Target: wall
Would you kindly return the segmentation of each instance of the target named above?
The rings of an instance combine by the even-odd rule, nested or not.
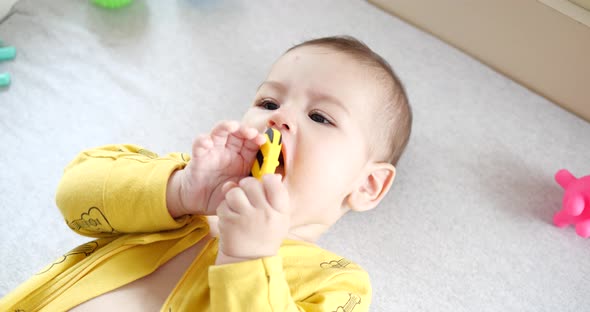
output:
[[[476,58],[502,73],[569,110],[590,121],[590,27],[583,24],[538,1],[531,0],[368,0],[373,4],[442,39]]]

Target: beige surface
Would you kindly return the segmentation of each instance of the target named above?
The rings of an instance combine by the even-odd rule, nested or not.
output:
[[[590,0],[568,0],[580,6],[581,7],[585,8],[586,10],[590,10]]]
[[[540,2],[565,15],[586,26],[590,27],[590,11],[584,9],[582,2],[576,3],[572,0],[537,0]]]
[[[520,83],[590,121],[590,28],[540,2],[533,0],[496,0],[492,1],[476,0],[441,0],[437,1],[417,0],[369,0],[369,1],[453,45]]]

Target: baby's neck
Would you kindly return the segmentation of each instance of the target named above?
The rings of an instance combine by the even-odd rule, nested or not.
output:
[[[288,239],[302,241],[314,244],[320,237],[324,232],[328,230],[327,226],[323,224],[306,224],[298,226],[291,228],[287,236]]]
[[[305,224],[291,228],[286,238],[291,240],[302,241],[314,244],[320,237],[324,232],[328,230],[328,226],[321,224]],[[210,229],[210,235],[214,237],[219,237],[218,220],[218,216],[206,216]]]

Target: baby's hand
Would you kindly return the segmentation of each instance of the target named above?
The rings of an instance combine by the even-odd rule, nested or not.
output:
[[[252,177],[242,179],[237,186],[231,182],[224,184],[225,198],[220,204],[217,210],[220,244],[216,264],[221,264],[247,260],[276,255],[283,240],[287,236],[290,225],[290,217],[289,196],[286,188],[282,183],[280,175],[267,175],[260,181]]]
[[[258,130],[241,125],[236,121],[224,121],[214,127],[210,134],[200,136],[194,141],[192,149],[192,158],[184,170],[180,171],[180,187],[179,194],[184,214],[214,215],[219,204],[223,199],[224,194],[220,188],[228,181],[236,181],[248,175],[259,147],[266,141],[264,135],[259,133]]]

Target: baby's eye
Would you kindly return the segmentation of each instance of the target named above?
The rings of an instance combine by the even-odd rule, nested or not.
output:
[[[322,115],[318,113],[311,113],[309,116],[312,121],[323,124],[328,124],[328,125],[332,124],[327,118]]]
[[[271,110],[275,110],[279,108],[279,105],[269,100],[264,100],[257,106],[264,108],[262,109]]]

